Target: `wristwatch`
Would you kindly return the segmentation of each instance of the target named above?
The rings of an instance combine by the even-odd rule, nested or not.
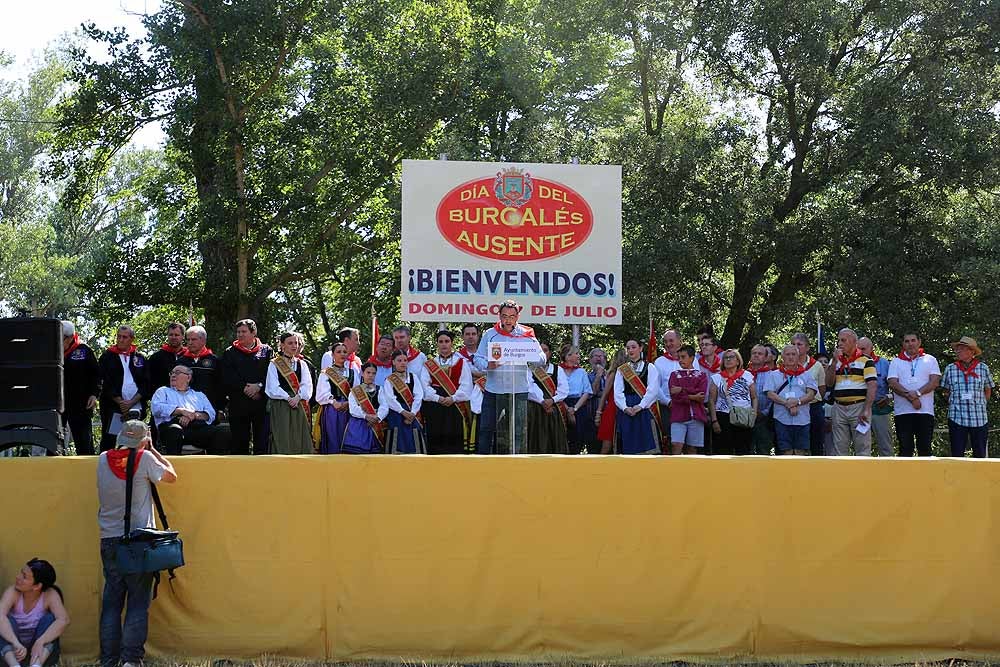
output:
[[[923,396],[920,390],[919,389],[915,390],[915,391],[918,397],[918,398]]]

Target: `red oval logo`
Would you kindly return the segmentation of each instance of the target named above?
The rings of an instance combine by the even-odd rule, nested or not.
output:
[[[459,250],[480,257],[510,261],[536,261],[568,254],[583,244],[593,230],[593,214],[587,201],[571,188],[557,182],[535,177],[520,169],[509,169],[498,173],[494,178],[481,178],[461,184],[445,195],[439,203],[436,215],[438,228],[444,237]]]

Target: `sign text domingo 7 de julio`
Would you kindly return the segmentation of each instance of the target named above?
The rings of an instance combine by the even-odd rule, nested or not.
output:
[[[621,166],[463,162],[405,160],[403,166],[402,231],[402,319],[413,321],[488,321],[496,319],[497,303],[511,297],[523,305],[521,321],[590,324],[621,324]]]

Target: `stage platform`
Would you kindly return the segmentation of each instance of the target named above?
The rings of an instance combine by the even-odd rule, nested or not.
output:
[[[171,524],[182,532],[188,564],[153,604],[148,647],[153,654],[244,657],[267,654],[318,659],[538,660],[547,658],[614,659],[676,659],[907,660],[1000,655],[1000,461],[800,458],[612,457],[192,457],[175,459],[180,481],[161,490]],[[0,582],[8,586],[23,563],[34,555],[53,561],[73,620],[63,642],[65,655],[81,658],[97,656],[101,571],[96,520],[95,458],[0,459],[0,479],[8,510],[0,515]]]

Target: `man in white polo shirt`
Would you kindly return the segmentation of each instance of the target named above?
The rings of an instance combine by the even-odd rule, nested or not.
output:
[[[894,421],[900,448],[898,453],[902,457],[912,457],[914,453],[914,439],[919,456],[931,456],[931,443],[934,425],[934,392],[940,383],[941,373],[937,359],[923,351],[919,337],[914,333],[906,333],[903,338],[902,351],[891,361],[888,376],[888,383],[895,395],[894,406]]]

